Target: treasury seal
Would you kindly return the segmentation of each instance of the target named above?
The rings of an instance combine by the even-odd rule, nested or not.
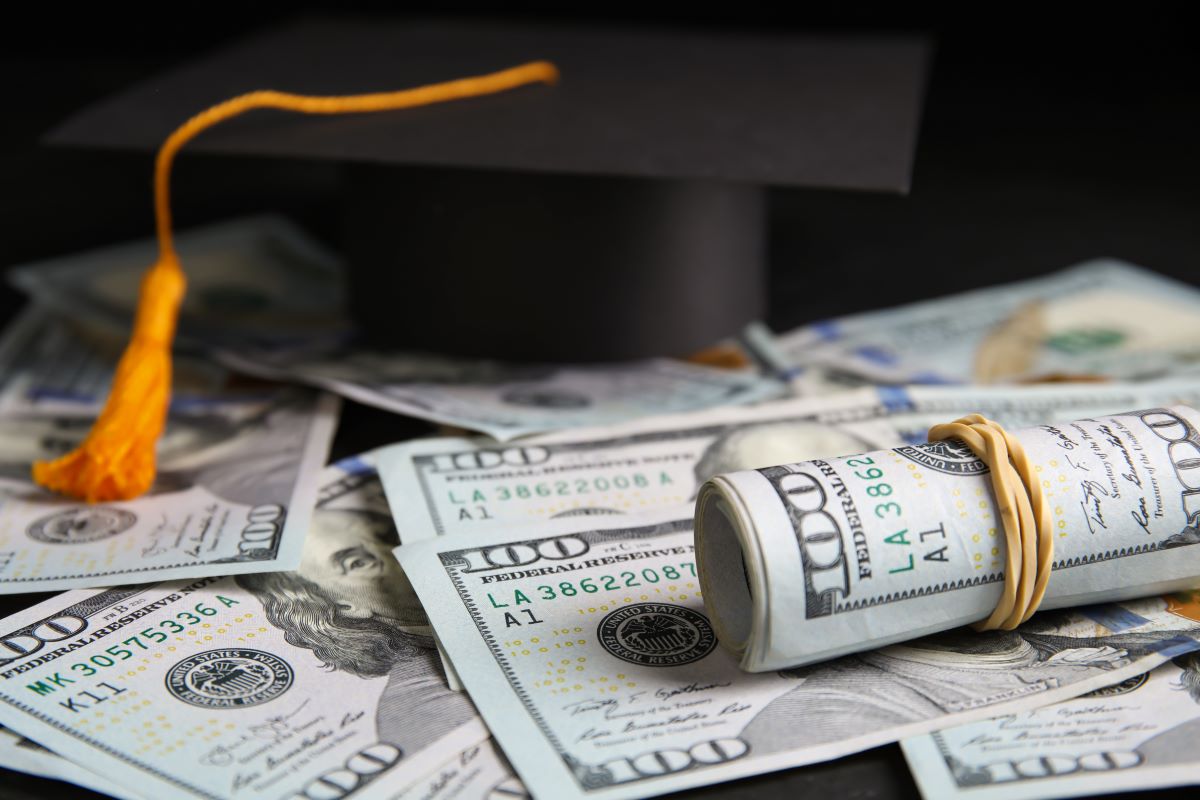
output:
[[[956,439],[934,442],[915,446],[907,446],[895,448],[896,453],[924,467],[950,475],[971,476],[986,474],[990,470],[964,443]]]
[[[210,708],[242,708],[266,703],[284,693],[292,684],[294,675],[290,666],[279,658],[263,651],[248,649],[217,649],[199,653],[176,664],[168,671],[165,681],[168,691],[176,698],[192,705]]]
[[[132,527],[137,522],[137,515],[122,508],[89,506],[85,505],[52,514],[36,520],[28,526],[26,533],[33,540],[51,544],[76,544],[92,542],[116,536]]]
[[[602,646],[612,655],[622,660],[641,665],[670,667],[691,663],[708,655],[716,646],[716,639],[709,621],[703,614],[682,606],[659,603],[643,603],[623,607],[606,615],[599,624],[597,635]]]

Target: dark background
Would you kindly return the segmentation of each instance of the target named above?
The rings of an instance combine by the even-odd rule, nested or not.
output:
[[[671,29],[929,33],[936,43],[910,195],[903,197],[793,190],[772,190],[772,264],[770,324],[780,330],[811,320],[1044,273],[1093,257],[1112,255],[1200,285],[1200,58],[1195,37],[1180,4],[1125,4],[1118,14],[1049,12],[1047,4],[964,6],[954,13],[854,4],[852,10],[762,10],[746,3],[713,13],[606,5],[569,13],[518,6],[505,19],[642,24]],[[38,138],[80,106],[297,13],[377,12],[370,3],[295,4],[287,8],[160,5],[140,16],[34,8],[20,22],[7,18],[0,34],[0,73],[5,76],[0,148],[0,268],[99,245],[152,235],[149,155],[42,149]],[[335,245],[339,236],[338,169],[331,165],[183,155],[176,173],[173,197],[178,224],[186,226],[264,210],[283,210]],[[695,796],[903,798],[916,793],[898,748],[892,746],[827,764],[700,790]],[[421,432],[424,425],[349,403],[334,453],[341,455]],[[0,770],[0,795],[17,798],[85,796],[85,791]],[[478,6],[451,4],[386,8],[391,15],[479,15]],[[0,322],[8,319],[22,301],[14,291],[0,286]],[[0,614],[21,608],[40,597],[16,596],[0,600]]]

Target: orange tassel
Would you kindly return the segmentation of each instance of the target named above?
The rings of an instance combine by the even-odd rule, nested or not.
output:
[[[171,377],[171,346],[186,282],[173,244],[169,199],[169,179],[174,157],[186,143],[213,125],[253,109],[268,108],[312,114],[344,114],[401,109],[496,93],[539,82],[549,84],[557,83],[558,69],[548,62],[534,62],[494,73],[394,92],[346,96],[316,97],[261,90],[236,97],[201,112],[172,133],[158,153],[154,178],[156,225],[160,258],[143,279],[132,337],[118,364],[108,398],[101,413],[85,440],[76,450],[54,461],[34,463],[33,479],[42,486],[90,502],[132,499],[147,491],[153,483],[156,469],[155,447],[164,426],[169,401]]]

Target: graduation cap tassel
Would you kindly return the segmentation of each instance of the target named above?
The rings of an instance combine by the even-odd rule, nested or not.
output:
[[[155,446],[165,423],[171,384],[171,346],[186,282],[173,242],[169,200],[169,178],[174,157],[187,142],[214,125],[250,110],[267,108],[311,114],[343,114],[402,109],[496,93],[534,83],[555,84],[559,70],[550,62],[538,61],[485,75],[393,92],[343,96],[306,96],[266,90],[247,93],[213,106],[190,119],[170,135],[158,153],[154,179],[156,224],[160,257],[143,278],[132,335],[116,369],[109,396],[92,430],[77,449],[55,460],[33,464],[33,479],[43,487],[90,502],[132,499],[147,491],[155,480]]]

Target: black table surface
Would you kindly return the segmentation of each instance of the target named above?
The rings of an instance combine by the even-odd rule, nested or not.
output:
[[[938,40],[910,197],[845,193],[780,191],[772,193],[772,272],[769,322],[779,330],[815,319],[1036,275],[1094,257],[1115,256],[1200,285],[1200,241],[1200,102],[1196,50],[1182,20],[1152,2],[1116,19],[992,18],[983,26],[972,18],[883,11],[876,19],[825,12],[783,17],[750,11],[680,20],[641,11],[624,15],[658,24],[852,30],[931,30]],[[85,19],[65,28],[54,19],[53,33],[8,43],[0,61],[10,80],[0,141],[0,213],[6,224],[0,239],[0,267],[150,234],[149,160],[146,156],[49,150],[36,145],[39,135],[80,105],[220,44],[237,33],[226,18],[209,14],[181,27],[146,19],[132,27],[110,20]],[[181,226],[278,209],[337,245],[336,168],[326,165],[184,157],[177,172],[176,215]],[[898,748],[892,744],[835,761],[691,791],[687,796],[722,798],[911,798],[919,796]],[[428,432],[425,424],[347,402],[333,451],[335,458]],[[69,798],[94,796],[74,786],[0,770],[0,798]],[[274,11],[241,10],[236,20],[241,29],[269,24],[282,15]],[[47,595],[0,596],[0,617],[36,602]],[[0,323],[12,317],[24,299],[0,286]],[[1167,790],[1122,796],[1193,796],[1194,790]]]

